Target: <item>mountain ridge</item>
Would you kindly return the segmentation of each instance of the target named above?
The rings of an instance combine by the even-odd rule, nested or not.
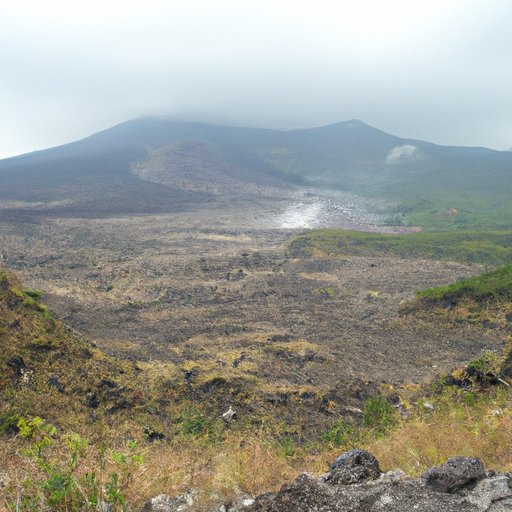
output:
[[[507,154],[511,151],[493,149],[486,146],[475,146],[444,144],[436,143],[423,139],[398,136],[387,132],[381,129],[367,123],[357,118],[353,118],[323,125],[316,125],[311,127],[287,129],[277,129],[239,125],[234,125],[221,123],[201,121],[188,121],[176,119],[171,116],[150,115],[133,118],[113,125],[92,134],[62,144],[15,155],[0,159],[0,163],[12,160],[39,154],[47,151],[65,147],[97,138],[113,131],[138,123],[150,121],[155,121],[177,125],[186,125],[210,127],[217,127],[256,132],[264,132],[284,134],[300,132],[305,132],[343,127],[362,127],[371,129],[405,142],[426,144],[440,148],[446,148],[478,150],[484,150],[492,153]]]
[[[420,140],[396,137],[356,119],[314,128],[288,130],[236,127],[210,123],[180,121],[154,116],[130,120],[69,144],[0,160],[0,201],[48,202],[68,201],[66,206],[37,207],[51,212],[65,212],[79,215],[167,212],[199,208],[204,203],[266,197],[274,201],[286,191],[290,193],[303,186],[340,190],[398,204],[397,209],[410,217],[408,222],[422,226],[475,227],[475,215],[488,218],[487,223],[494,228],[506,227],[512,215],[507,192],[512,183],[512,153],[479,147],[443,146]],[[146,171],[133,173],[134,166],[147,166]],[[457,211],[455,218],[446,217],[445,211]],[[203,181],[199,192],[194,185],[196,181]]]

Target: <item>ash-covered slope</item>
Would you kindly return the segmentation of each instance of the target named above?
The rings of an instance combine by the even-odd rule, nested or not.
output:
[[[508,197],[512,182],[512,153],[479,148],[444,147],[425,142],[393,136],[357,120],[352,120],[323,127],[289,131],[243,128],[149,117],[126,122],[71,144],[0,161],[0,198],[3,215],[10,209],[23,207],[27,211],[41,209],[83,215],[126,213],[165,212],[185,209],[213,201],[253,195],[277,197],[301,184],[339,189],[395,201],[414,211],[448,210],[455,215],[466,208],[471,210],[464,222],[471,223],[475,212],[495,209],[496,218],[508,216]]]
[[[195,123],[183,123],[155,118],[145,118],[127,122],[77,142],[0,161],[0,201],[4,202],[2,210],[4,215],[11,210],[38,211],[42,210],[77,215],[96,215],[126,213],[166,212],[180,210],[214,200],[215,196],[210,190],[225,193],[238,184],[260,186],[282,187],[284,174],[245,149],[243,141],[250,139],[259,131]],[[164,180],[154,179],[150,172],[140,172],[142,163],[150,161],[164,166]],[[205,168],[209,173],[207,181],[214,187],[194,187],[194,182],[205,182]],[[184,171],[188,179],[182,180]]]

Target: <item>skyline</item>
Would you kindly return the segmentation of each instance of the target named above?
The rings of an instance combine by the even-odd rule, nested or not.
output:
[[[269,0],[236,2],[228,0],[159,1],[100,1],[68,3],[54,0],[42,4],[24,0],[4,7],[0,28],[0,44],[9,51],[0,52],[0,102],[3,114],[0,123],[0,159],[71,142],[125,121],[146,115],[163,115],[182,120],[287,130],[326,125],[354,118],[399,137],[424,140],[443,145],[483,146],[506,151],[512,147],[512,68],[506,64],[512,59],[512,39],[507,22],[512,18],[512,4],[504,0],[433,1],[428,4],[395,0],[384,3],[375,0],[299,2],[284,0],[275,5]]]

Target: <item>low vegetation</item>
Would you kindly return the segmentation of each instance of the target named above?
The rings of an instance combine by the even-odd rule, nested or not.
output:
[[[482,184],[467,184],[465,192],[460,190],[461,184],[465,178],[459,176],[459,180],[454,180],[451,184],[450,189],[443,192],[435,186],[436,180],[430,177],[431,182],[418,183],[414,186],[397,187],[396,193],[390,195],[395,197],[399,204],[398,208],[404,214],[400,219],[403,225],[414,226],[420,226],[425,229],[434,230],[505,230],[509,229],[512,216],[512,206],[507,198],[508,187],[500,188],[498,179],[492,186],[494,191],[480,189]]]
[[[420,258],[457,261],[467,263],[474,263],[498,265],[512,262],[512,231],[452,231],[411,233],[398,235],[333,229],[321,229],[306,232],[293,238],[288,245],[288,253],[292,256],[298,257],[313,256],[336,257],[359,256],[382,257]]]
[[[333,458],[343,451],[356,447],[367,449],[378,457],[385,471],[399,467],[411,475],[416,475],[433,465],[441,463],[454,454],[480,457],[488,468],[505,471],[512,470],[512,456],[507,447],[512,432],[511,393],[506,385],[481,387],[477,382],[472,386],[446,385],[443,378],[431,390],[411,388],[400,390],[406,413],[402,417],[393,402],[396,391],[386,397],[382,395],[367,400],[362,411],[364,425],[333,418],[332,427],[326,430],[320,439],[307,439],[276,424],[272,430],[232,427],[223,429],[221,438],[211,437],[198,418],[193,418],[178,438],[151,442],[130,439],[123,441],[110,432],[99,438],[92,428],[87,438],[68,431],[61,431],[38,418],[17,420],[21,431],[2,450],[4,478],[11,478],[4,489],[3,505],[9,510],[15,510],[16,502],[21,501],[23,510],[96,510],[99,502],[110,503],[112,511],[135,510],[150,496],[163,492],[176,495],[191,488],[200,489],[206,502],[215,494],[226,497],[240,490],[252,495],[277,489],[303,471],[322,473]]]
[[[191,488],[201,489],[206,502],[216,495],[223,499],[241,490],[251,495],[275,490],[304,470],[321,473],[339,452],[356,447],[366,448],[376,455],[385,470],[399,467],[415,475],[455,454],[481,457],[487,467],[512,471],[512,453],[506,448],[512,432],[512,368],[510,344],[502,355],[489,350],[452,373],[440,376],[434,384],[367,387],[355,406],[342,413],[334,398],[311,385],[292,386],[290,382],[263,382],[256,372],[260,356],[301,363],[327,357],[318,344],[277,334],[272,340],[254,338],[244,350],[219,351],[218,357],[225,371],[209,366],[208,359],[185,360],[181,366],[170,362],[129,362],[110,357],[54,318],[37,290],[25,289],[11,273],[0,268],[0,364],[5,370],[0,379],[0,459],[4,462],[0,471],[0,510],[49,511],[97,510],[100,503],[108,503],[112,512],[136,510],[150,497],[160,493],[177,494]],[[466,306],[505,311],[510,300],[512,264],[445,287],[423,291],[416,306],[435,308],[454,300]],[[379,252],[376,235],[352,233],[347,246],[357,248],[357,240]],[[336,289],[326,286],[311,288],[316,301],[334,300]],[[492,234],[487,239],[492,247],[484,258],[488,264],[504,239]],[[220,414],[227,406],[226,395],[239,414],[234,421],[225,421]],[[309,420],[316,419],[316,429],[300,420],[306,412]],[[438,233],[440,247],[449,240]],[[413,247],[409,241],[394,250]],[[256,381],[260,395],[253,394]],[[468,242],[477,245],[477,235]],[[457,253],[455,238],[451,250]]]
[[[479,275],[461,280],[445,286],[430,288],[417,293],[418,300],[405,306],[403,310],[415,311],[417,315],[428,314],[460,323],[479,325],[485,328],[497,330],[510,334],[512,330],[512,265],[509,264]]]
[[[492,271],[474,277],[468,278],[446,286],[433,288],[422,291],[418,293],[418,297],[431,300],[442,301],[460,301],[464,299],[470,301],[478,302],[506,300],[512,301],[512,265],[509,264]]]

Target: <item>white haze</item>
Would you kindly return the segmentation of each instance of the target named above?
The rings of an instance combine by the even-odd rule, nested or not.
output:
[[[355,117],[399,136],[422,139],[444,144],[483,145],[506,150],[512,145],[512,30],[512,2],[505,0],[400,0],[316,1],[266,0],[76,1],[0,1],[0,157],[67,142],[128,119],[146,114],[164,114],[184,119],[287,129],[322,125]]]
[[[402,146],[397,146],[392,149],[388,154],[386,160],[389,163],[396,163],[411,157],[415,154],[417,149],[416,146],[410,145],[400,145]]]

